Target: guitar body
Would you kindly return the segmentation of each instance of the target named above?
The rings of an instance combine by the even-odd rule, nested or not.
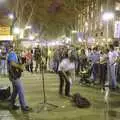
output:
[[[12,80],[13,79],[15,80],[21,77],[23,71],[21,71],[21,70],[16,68],[12,66],[11,67],[11,68],[9,72],[9,74]]]

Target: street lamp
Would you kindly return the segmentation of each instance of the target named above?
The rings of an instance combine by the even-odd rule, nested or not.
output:
[[[19,48],[20,42],[21,41],[17,39],[19,39],[19,37],[21,30],[19,27],[14,27],[13,29],[13,33],[16,37],[15,44],[16,48]]]
[[[28,26],[27,27],[26,25],[25,30],[30,29],[32,29],[32,26],[30,25]]]
[[[12,13],[8,15],[9,19],[13,20],[14,19],[14,15]]]
[[[105,12],[102,16],[102,20],[106,22],[106,39],[108,43],[109,31],[109,21],[113,19],[114,19],[114,13],[112,12]]]
[[[32,35],[30,35],[29,38],[30,40],[34,40],[36,38]]]
[[[13,30],[13,32],[15,35],[19,35],[20,33],[20,28],[19,27],[15,27]]]
[[[110,12],[105,12],[102,17],[103,20],[105,21],[109,21],[113,19],[114,17],[114,13]]]
[[[71,33],[73,34],[78,32],[76,30],[72,30]]]

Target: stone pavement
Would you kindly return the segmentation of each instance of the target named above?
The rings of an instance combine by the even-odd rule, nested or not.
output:
[[[46,94],[48,102],[52,103],[59,106],[59,107],[55,109],[52,111],[45,111],[38,112],[38,110],[41,106],[40,107],[40,102],[43,101],[42,78],[41,80],[41,74],[32,74],[25,72],[22,79],[24,83],[25,88],[25,92],[26,98],[29,104],[33,109],[33,112],[28,113],[24,113],[20,111],[22,110],[14,111],[10,111],[6,108],[8,108],[8,104],[3,102],[0,102],[0,120],[120,120],[120,94],[115,92],[110,94],[110,102],[109,106],[106,106],[103,99],[105,94],[101,93],[100,89],[91,87],[81,86],[79,85],[77,81],[74,82],[72,88],[72,93],[80,92],[80,94],[88,99],[91,103],[91,107],[87,109],[80,109],[73,106],[69,98],[59,96],[58,91],[59,81],[58,76],[57,76],[54,74],[45,74],[45,82]],[[0,77],[0,85],[10,85],[8,78],[6,78]]]

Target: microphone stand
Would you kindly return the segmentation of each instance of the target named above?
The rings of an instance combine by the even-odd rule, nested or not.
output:
[[[58,107],[58,106],[47,101],[47,99],[45,87],[45,75],[43,63],[43,59],[40,65],[41,65],[41,77],[42,81],[43,93],[43,102],[40,103],[41,107],[39,108],[37,112],[40,112],[44,110],[45,111],[50,111]],[[41,60],[43,55],[43,50],[41,46]]]

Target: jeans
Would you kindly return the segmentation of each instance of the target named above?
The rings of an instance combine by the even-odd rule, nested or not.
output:
[[[59,91],[60,94],[63,94],[64,82],[66,83],[65,88],[65,94],[66,96],[70,95],[70,88],[71,84],[69,80],[69,72],[65,72],[66,76],[62,73],[64,72],[59,71],[59,76],[60,80]]]
[[[1,73],[2,75],[6,75],[7,73],[7,64],[6,60],[1,60]]]
[[[42,67],[41,60],[36,60],[35,72],[37,72],[39,66],[39,71],[43,70],[42,69]]]
[[[33,62],[30,63],[26,65],[26,69],[28,72],[32,72],[33,74]]]
[[[20,78],[16,79],[18,80],[13,80],[12,83],[13,90],[11,98],[11,104],[14,105],[15,103],[15,101],[18,94],[19,97],[19,102],[22,108],[25,108],[23,107],[27,106],[25,99],[24,92],[23,84]]]
[[[94,63],[92,67],[93,79],[95,82],[97,80],[99,72],[99,64],[95,63]]]
[[[112,86],[112,88],[116,88],[117,84],[116,75],[116,65],[109,65],[110,74],[110,78]]]
[[[107,80],[107,63],[105,64],[100,64],[100,79],[101,87],[104,88],[105,84],[105,83]]]

